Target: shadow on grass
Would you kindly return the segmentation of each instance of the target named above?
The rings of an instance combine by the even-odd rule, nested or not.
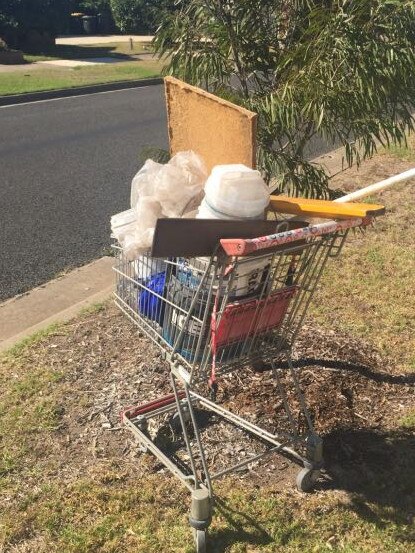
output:
[[[415,542],[415,438],[410,432],[398,431],[379,432],[375,430],[351,429],[340,429],[324,436],[325,466],[326,479],[318,485],[316,491],[341,489],[348,492],[349,500],[338,505],[339,516],[350,511],[355,512],[359,518],[375,526],[381,530],[387,530],[397,542],[411,544]],[[212,534],[212,553],[223,553],[233,544],[237,542],[252,546],[265,546],[276,541],[255,519],[248,515],[243,505],[237,509],[232,508],[220,498],[216,498],[215,511],[225,519],[227,527]],[[292,533],[300,533],[305,523],[299,522],[285,529],[279,538],[282,544],[289,543]],[[326,502],[323,496],[322,503]]]
[[[227,528],[212,535],[211,550],[215,553],[223,553],[233,544],[237,542],[241,542],[252,545],[269,545],[273,540],[269,533],[253,518],[246,513],[241,509],[236,510],[231,508],[222,498],[215,496],[215,512],[220,515],[226,520]]]
[[[24,53],[33,56],[43,56],[56,59],[75,59],[98,58],[104,58],[109,57],[121,60],[133,60],[135,55],[141,55],[133,50],[130,55],[129,53],[116,52],[116,46],[108,44],[110,45],[95,46],[69,45],[56,45],[49,49],[44,49],[41,51],[28,51]]]
[[[357,373],[364,377],[379,383],[384,383],[402,385],[415,384],[415,373],[407,373],[396,375],[384,372],[374,371],[371,367],[361,364],[335,360],[327,359],[304,358],[294,362],[294,366],[298,367],[298,368],[310,366],[318,366]]]
[[[361,519],[373,524],[380,529],[389,528],[396,540],[415,543],[415,432],[405,428],[391,429],[364,428],[357,426],[338,428],[323,436],[324,442],[325,478],[318,484],[317,489],[322,490],[338,489],[348,492],[349,502],[340,508],[346,511],[354,511]],[[353,373],[365,378],[369,381],[395,385],[399,397],[399,386],[415,385],[415,373],[392,374],[375,370],[371,367],[363,364],[331,359],[311,358],[304,358],[293,362],[297,368],[315,366]],[[254,369],[260,372],[271,368],[265,363]],[[287,368],[287,364],[283,362],[278,364],[278,368]]]
[[[343,489],[351,494],[351,506],[361,517],[382,527],[391,522],[400,525],[410,524],[415,516],[415,433],[406,429],[384,430],[373,428],[362,428],[354,427],[336,429],[324,436],[324,451],[325,467],[329,482],[323,483],[321,487]],[[395,394],[399,395],[399,386],[415,385],[415,373],[393,374],[377,371],[370,367],[362,364],[330,359],[303,358],[294,363],[296,367],[317,366],[358,374],[372,382],[390,384],[397,386]],[[368,506],[368,502],[373,505],[373,509]]]
[[[415,514],[415,438],[413,432],[400,430],[392,431],[382,431],[367,429],[337,429],[324,437],[324,452],[326,472],[331,479],[333,488],[345,490],[351,494],[351,506],[359,515],[380,527],[384,527],[390,522],[397,524],[410,524]],[[367,502],[373,504],[374,508],[368,507]]]

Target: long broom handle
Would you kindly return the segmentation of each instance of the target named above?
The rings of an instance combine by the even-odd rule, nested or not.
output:
[[[368,186],[364,188],[346,195],[342,197],[335,199],[334,202],[342,203],[351,202],[363,198],[380,191],[388,188],[397,183],[406,181],[411,178],[415,177],[415,167],[409,170],[399,174],[393,176],[374,184]]]

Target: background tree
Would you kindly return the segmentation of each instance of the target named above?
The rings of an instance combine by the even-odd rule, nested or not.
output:
[[[11,46],[24,46],[29,33],[36,33],[41,37],[51,40],[57,35],[65,31],[68,24],[70,9],[70,0],[0,0],[0,36]]]
[[[72,2],[72,12],[81,12],[89,15],[106,14],[111,15],[111,11],[110,0],[77,0]]]
[[[0,0],[0,37],[7,43],[11,42],[10,38],[15,35],[17,29],[18,23],[15,18],[13,14],[12,7],[12,0]]]
[[[372,156],[376,149],[376,139],[383,144],[406,142],[405,133],[413,129],[412,104],[415,97],[415,64],[414,47],[415,9],[413,1],[393,0],[178,0],[178,12],[165,14],[154,43],[159,54],[168,56],[168,72],[246,106],[259,114],[258,139],[258,165],[268,181],[275,181],[276,190],[298,195],[323,196],[328,193],[328,178],[323,169],[307,161],[307,147],[317,134],[330,143],[344,146],[346,162],[350,163]]]
[[[156,29],[163,17],[167,14],[171,13],[174,8],[174,0],[110,0],[113,16],[116,23],[121,32],[128,33],[153,33]]]

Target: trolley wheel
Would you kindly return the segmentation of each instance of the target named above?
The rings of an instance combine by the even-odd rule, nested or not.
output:
[[[207,532],[206,530],[194,529],[194,534],[196,549],[196,553],[206,553],[206,544]]]
[[[296,480],[296,485],[298,490],[302,492],[308,492],[312,491],[318,478],[320,474],[320,470],[315,470],[308,468],[303,468],[298,474]]]

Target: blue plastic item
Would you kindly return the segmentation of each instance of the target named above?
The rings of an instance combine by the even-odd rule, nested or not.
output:
[[[155,294],[162,296],[164,295],[164,291],[166,279],[166,272],[160,272],[142,281],[142,284],[150,290],[141,289],[138,296],[138,308],[140,313],[149,319],[154,320],[162,326],[164,316],[165,306],[165,302]]]

